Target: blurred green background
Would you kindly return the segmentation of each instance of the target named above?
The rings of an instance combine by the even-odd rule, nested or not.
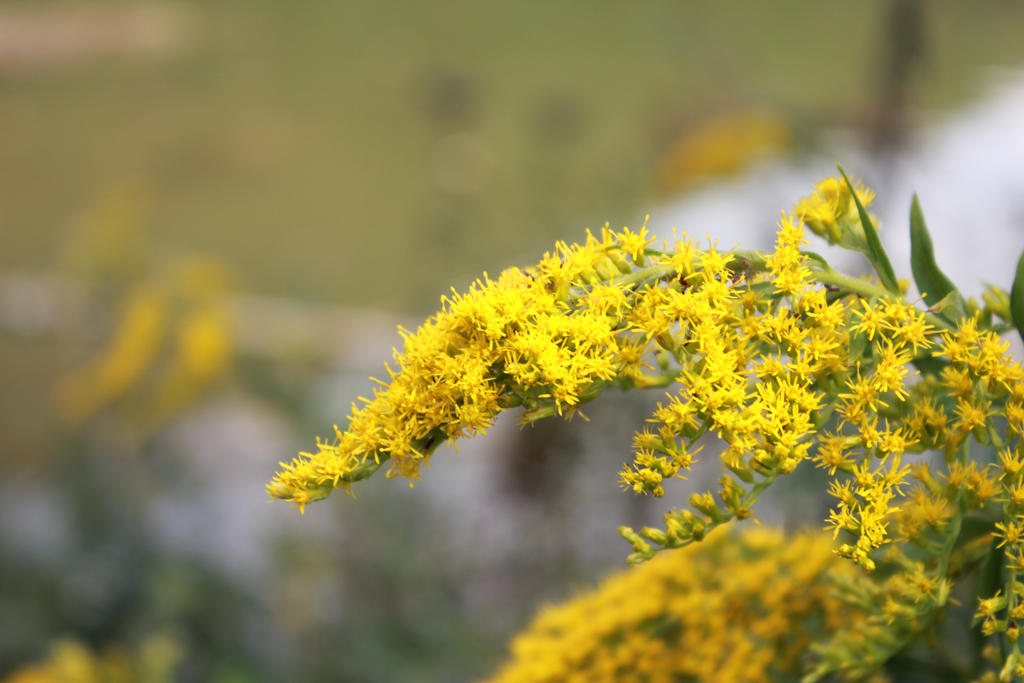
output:
[[[637,223],[656,198],[655,171],[674,138],[718,113],[759,108],[775,112],[795,126],[869,125],[884,82],[888,2],[828,5],[791,1],[753,8],[750,3],[566,2],[483,3],[453,0],[442,3],[386,2],[127,2],[104,5],[106,13],[88,16],[89,3],[5,3],[5,14],[46,16],[64,9],[85,24],[114,20],[120,9],[122,30],[165,35],[109,47],[87,43],[79,54],[18,60],[3,66],[2,266],[45,267],[67,237],[75,216],[113,184],[139,181],[148,191],[147,229],[161,248],[201,249],[230,263],[253,291],[421,312],[452,282],[533,254],[557,238],[574,238],[587,223]],[[916,108],[950,107],[979,94],[978,70],[986,65],[1019,63],[1022,8],[1014,2],[922,3],[923,54],[910,89]],[[445,146],[457,132],[466,134],[466,145]]]
[[[981,97],[991,69],[1020,67],[1024,5],[1016,2],[642,2],[231,2],[25,2],[0,6],[0,516],[0,677],[56,652],[69,661],[99,652],[108,664],[79,664],[78,681],[108,667],[131,680],[461,681],[485,674],[501,659],[505,641],[538,605],[622,563],[614,527],[651,511],[616,491],[615,470],[628,453],[630,430],[614,426],[643,420],[645,404],[625,401],[604,408],[613,450],[601,466],[580,467],[581,454],[603,438],[584,437],[575,424],[522,432],[504,427],[475,454],[436,469],[413,491],[369,481],[358,503],[338,498],[313,506],[302,520],[285,504],[264,505],[262,485],[281,461],[327,432],[398,342],[392,326],[428,315],[449,286],[464,287],[482,271],[530,262],[558,239],[578,239],[586,226],[640,224],[646,212],[764,159],[829,153],[829,132],[839,130],[868,156],[903,148],[926,113],[957,110]],[[137,339],[148,309],[158,318],[148,347]],[[59,413],[69,391],[84,408]],[[604,485],[579,473],[593,467]]]

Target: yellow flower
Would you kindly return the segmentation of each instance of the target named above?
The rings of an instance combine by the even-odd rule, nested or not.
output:
[[[592,682],[701,680],[706,681],[767,681],[799,677],[811,641],[841,626],[856,624],[862,616],[836,600],[832,581],[846,571],[835,563],[827,538],[804,535],[787,538],[774,531],[754,529],[739,535],[720,535],[697,546],[669,553],[640,567],[611,576],[595,590],[582,593],[562,605],[543,608],[528,627],[512,640],[510,658],[493,677],[492,683],[535,683],[576,680]]]
[[[864,237],[857,210],[848,186],[843,179],[836,177],[829,177],[817,184],[815,193],[802,199],[792,211],[814,233],[825,238],[832,244],[839,244],[847,248],[864,250]],[[868,207],[874,199],[874,193],[859,183],[855,183],[854,188],[863,206]]]
[[[118,326],[107,348],[86,365],[68,377],[56,388],[56,399],[60,410],[71,422],[84,420],[122,396],[151,368],[163,344],[167,325],[169,303],[165,295],[152,287],[140,287],[131,294],[123,305]]]

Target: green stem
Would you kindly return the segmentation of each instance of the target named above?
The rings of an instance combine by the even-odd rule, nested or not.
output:
[[[737,518],[736,513],[731,511],[716,520],[709,519],[700,538],[692,538],[665,546],[652,548],[649,556],[645,559],[650,559],[662,551],[682,548],[705,538],[717,528]],[[742,507],[750,509],[757,500],[760,494],[771,485],[780,476],[778,472],[773,471],[767,475],[765,479],[752,487],[741,499]]]
[[[949,561],[956,543],[960,535],[963,518],[966,513],[967,502],[964,493],[963,487],[959,487],[957,495],[957,508],[951,520],[940,558],[938,572],[939,578],[945,578],[948,571]],[[964,439],[960,452],[959,460],[961,465],[965,467],[969,464],[969,439]]]
[[[613,284],[624,287],[649,281],[654,281],[666,276],[674,272],[674,268],[667,265],[659,265],[636,270],[628,274],[617,277],[611,280]]]
[[[824,284],[839,287],[859,295],[871,298],[885,297],[890,298],[894,295],[883,288],[866,281],[850,277],[830,269],[826,270],[812,270],[815,280]],[[927,312],[923,314],[926,321],[934,327],[946,330],[954,330],[953,326],[947,321],[933,314]]]

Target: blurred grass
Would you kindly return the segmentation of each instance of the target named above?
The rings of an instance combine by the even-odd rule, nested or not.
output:
[[[224,2],[183,4],[194,13],[194,34],[179,55],[165,58],[109,57],[43,68],[0,71],[0,239],[0,267],[46,267],[72,230],[77,216],[112,184],[142,181],[153,198],[147,225],[161,249],[209,251],[234,267],[253,291],[415,311],[430,307],[450,284],[462,285],[476,274],[530,258],[556,238],[576,238],[586,224],[637,223],[655,202],[654,173],[660,156],[685,125],[722,109],[765,105],[801,122],[856,124],[865,116],[877,88],[884,2],[833,4],[787,1],[768,4],[656,1],[634,4],[541,2],[498,4],[454,0],[443,3]],[[1003,2],[927,4],[925,72],[912,89],[917,107],[947,107],[979,94],[979,67],[1024,62],[1018,39],[1024,5]],[[435,169],[446,162],[472,181],[470,190],[450,189]],[[468,148],[449,145],[455,132],[468,133]]]

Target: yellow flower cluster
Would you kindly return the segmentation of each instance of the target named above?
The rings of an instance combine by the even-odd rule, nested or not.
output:
[[[841,178],[829,177],[817,184],[815,193],[802,199],[794,209],[794,213],[814,234],[826,238],[830,244],[838,244],[850,249],[865,251],[865,238],[851,189]],[[859,183],[852,187],[862,205],[866,207],[872,203],[875,194],[868,188]]]
[[[999,680],[1024,680],[1024,655],[1021,651],[1020,632],[1024,611],[1024,499],[1024,407],[1024,369],[1008,353],[1009,344],[990,330],[979,330],[976,316],[966,320],[956,331],[942,335],[940,354],[950,362],[943,370],[939,381],[947,397],[943,416],[948,423],[947,439],[951,447],[965,451],[968,436],[999,451],[997,461],[979,468],[974,461],[959,460],[950,467],[946,482],[950,492],[959,490],[968,507],[984,510],[992,501],[999,504],[1001,521],[995,522],[992,534],[995,552],[1000,550],[1004,566],[1002,584],[990,595],[979,594],[976,618],[984,635],[1001,634],[1005,649]]]
[[[647,382],[643,371],[649,340],[632,334],[624,317],[634,309],[632,292],[645,278],[658,279],[660,270],[633,278],[633,268],[645,265],[645,250],[650,241],[645,230],[614,232],[604,229],[599,240],[589,233],[585,245],[560,244],[531,269],[508,268],[497,280],[484,276],[463,295],[456,293],[443,300],[443,310],[412,334],[403,330],[404,350],[395,352],[396,369],[388,369],[389,380],[353,409],[346,429],[335,428],[336,440],[319,442],[317,453],[302,455],[284,467],[268,488],[272,495],[304,505],[367,476],[389,460],[388,475],[418,479],[420,467],[439,444],[486,431],[499,411],[522,405],[526,421],[572,411],[617,379],[633,385]]]
[[[718,113],[707,122],[685,130],[671,145],[657,167],[656,180],[662,191],[675,192],[713,176],[731,175],[761,159],[777,155],[793,146],[793,132],[785,119],[775,112],[756,109],[731,113]]]
[[[848,473],[849,479],[832,481],[830,491],[839,501],[827,520],[836,533],[849,532],[856,540],[838,545],[837,552],[872,570],[881,562],[886,567],[876,583],[861,582],[842,597],[872,616],[860,630],[841,629],[830,642],[818,645],[820,660],[810,679],[836,671],[854,679],[873,672],[930,627],[948,604],[953,580],[986,560],[993,567],[1005,561],[1004,578],[992,595],[980,594],[976,616],[982,635],[1003,634],[1010,647],[992,680],[1016,680],[1024,674],[1024,662],[1017,644],[1019,620],[1024,616],[1024,591],[1017,577],[1024,554],[1020,515],[1024,501],[1024,443],[1018,438],[1024,428],[1024,371],[1007,353],[1008,345],[991,330],[979,330],[979,315],[964,317],[937,334],[920,314],[901,302],[879,300],[870,310],[865,304],[852,320],[859,334],[875,338],[858,341],[866,350],[860,359],[873,359],[871,371],[856,371],[837,398],[836,412],[840,419],[834,430],[824,430],[815,458],[820,466]],[[945,453],[945,471],[936,473],[928,463],[903,464],[903,453],[936,450]],[[970,441],[999,448],[999,463],[982,464],[970,457]],[[987,518],[1001,504],[1002,512],[987,533],[964,528],[967,513]],[[928,372],[911,385],[907,361],[915,361]],[[898,542],[880,556],[873,551],[889,541]]]
[[[59,412],[70,422],[81,422],[130,396],[134,399],[134,410],[139,413],[141,405],[157,417],[168,415],[199,396],[224,375],[230,364],[232,349],[232,335],[222,299],[227,277],[221,264],[200,258],[185,258],[174,262],[133,286],[123,298],[113,336],[88,362],[65,377],[55,389],[55,401]]]
[[[837,551],[870,569],[875,565],[868,555],[885,542],[889,517],[899,509],[892,503],[902,496],[902,487],[911,469],[902,462],[903,453],[921,443],[924,435],[899,419],[909,412],[907,380],[911,377],[910,362],[924,349],[931,346],[930,335],[934,333],[920,312],[901,301],[882,297],[872,302],[861,301],[850,318],[850,347],[857,350],[850,358],[853,368],[836,397],[835,408],[840,420],[834,430],[822,429],[820,438],[821,444],[815,457],[817,464],[833,473],[838,469],[852,476],[848,480],[833,479],[830,492],[840,502],[830,515],[827,526],[837,534],[843,529],[858,536],[855,544],[843,544]]]
[[[751,481],[755,471],[768,477],[792,471],[807,454],[813,414],[822,405],[811,385],[823,375],[842,369],[844,348],[836,326],[842,320],[822,289],[813,289],[805,257],[799,251],[804,238],[801,228],[783,215],[778,247],[766,262],[748,261],[743,255],[698,248],[684,236],[663,253],[650,250],[646,231],[603,232],[582,245],[561,245],[532,269],[508,269],[496,281],[485,277],[466,294],[444,299],[444,309],[414,334],[402,333],[406,343],[387,382],[352,410],[346,430],[336,428],[335,440],[319,442],[317,451],[286,463],[268,489],[272,495],[304,505],[371,474],[389,460],[388,476],[418,477],[420,466],[440,443],[484,431],[500,410],[523,405],[526,421],[573,409],[609,386],[663,386],[677,380],[684,389],[658,410],[659,432],[638,434],[636,461],[622,473],[623,486],[661,496],[665,479],[680,475],[693,461],[687,444],[711,428],[728,441],[727,465],[744,481]],[[758,267],[774,281],[742,284],[746,270]],[[655,350],[660,353],[660,374],[646,362]],[[792,303],[780,308],[781,296]]]
[[[721,461],[742,483],[755,485],[749,493],[729,475],[722,478],[721,508],[710,493],[695,495],[690,502],[699,513],[672,511],[666,515],[666,530],[644,529],[642,534],[661,547],[678,547],[703,536],[710,527],[733,517],[746,518],[757,492],[781,474],[791,473],[808,454],[823,396],[818,387],[834,381],[844,373],[848,336],[841,326],[845,318],[841,303],[829,302],[824,289],[814,286],[806,258],[799,249],[805,240],[801,226],[783,214],[775,250],[763,260],[762,275],[752,275],[741,285],[736,277],[745,273],[728,268],[729,259],[711,249],[694,258],[701,268],[679,272],[679,287],[650,286],[639,295],[645,317],[633,320],[640,329],[651,330],[655,320],[667,321],[668,329],[660,329],[662,344],[671,350],[680,367],[676,390],[654,413],[652,421],[659,425],[657,435],[641,433],[634,463],[621,474],[622,485],[639,493],[663,494],[662,479],[675,471],[662,462],[690,464],[692,444],[707,431],[714,432],[726,445]],[[621,532],[634,546],[633,562],[645,559],[654,551],[628,528]]]
[[[994,568],[980,588],[977,616],[982,635],[1002,637],[1001,681],[1024,674],[1019,638],[1024,602],[1024,372],[997,333],[1009,329],[1010,308],[1024,310],[1024,274],[1017,296],[990,289],[984,309],[953,291],[927,310],[904,299],[870,217],[862,209],[874,197],[867,188],[826,178],[790,215],[783,213],[774,249],[768,253],[702,248],[683,235],[654,250],[645,231],[605,231],[581,245],[560,244],[535,266],[480,280],[465,294],[445,298],[442,311],[406,339],[387,381],[352,411],[346,429],[285,465],[268,487],[272,495],[304,506],[389,464],[388,475],[415,478],[437,445],[485,431],[500,411],[521,406],[525,422],[573,411],[608,388],[667,388],[666,396],[634,439],[634,459],[620,472],[621,487],[639,494],[665,495],[669,481],[686,475],[706,434],[719,437],[723,470],[718,490],[691,493],[688,508],[667,511],[663,528],[619,529],[633,549],[630,564],[644,563],[663,550],[684,548],[730,520],[750,517],[759,494],[808,459],[829,473],[828,491],[836,501],[824,524],[835,538],[834,551],[865,571],[834,584],[843,603],[866,618],[815,639],[816,658],[805,679],[810,682],[835,674],[855,680],[871,675],[933,625],[949,604],[953,582],[983,565]],[[728,546],[711,546],[718,572],[692,569],[704,555],[688,551],[613,581],[605,590],[541,617],[515,646],[515,659],[499,680],[617,680],[629,674],[640,680],[669,680],[676,675],[702,680],[753,679],[782,660],[759,661],[749,642],[730,635],[731,584],[723,582]],[[805,251],[804,227],[866,255],[879,274],[881,285],[836,273],[821,256]],[[669,647],[692,623],[668,605],[702,595],[701,624],[726,620],[705,633],[691,663],[688,647]],[[947,289],[926,236],[915,240],[915,279]],[[970,455],[973,444],[998,452],[998,462]],[[719,641],[733,648],[727,663],[716,654]],[[943,463],[913,457],[928,451],[942,453]],[[733,661],[760,664],[726,675]],[[743,623],[747,635],[760,632],[757,620]],[[716,663],[714,673],[700,669],[696,659]],[[749,598],[755,606],[771,598],[762,591]],[[620,615],[601,601],[614,594]],[[852,575],[828,565],[835,577]]]
[[[136,651],[126,652],[118,648],[112,648],[98,654],[90,650],[79,642],[71,639],[60,640],[54,644],[45,660],[19,668],[0,679],[4,683],[164,683],[174,680],[174,671],[181,657],[180,647],[174,639],[167,635],[157,634],[145,638]]]
[[[165,333],[166,319],[166,308],[160,296],[150,288],[139,288],[128,296],[123,305],[118,326],[106,349],[86,365],[64,379],[57,389],[56,400],[61,414],[73,422],[82,421],[124,394],[150,369],[157,355]]]
[[[835,559],[825,538],[804,535],[788,538],[777,532],[755,528],[740,534],[720,534],[702,544],[656,558],[643,566],[613,575],[597,588],[562,604],[543,608],[530,625],[511,642],[511,659],[491,678],[492,683],[625,682],[667,683],[682,680],[753,683],[797,679],[811,642],[860,621],[860,613],[848,610],[832,593],[837,576],[850,572]]]
[[[857,617],[843,623],[831,633],[815,639],[810,649],[815,655],[806,661],[811,664],[801,680],[807,683],[824,679],[831,680],[837,673],[840,680],[849,681],[877,680],[884,675],[884,666],[887,660],[931,629],[949,600],[952,583],[950,579],[939,577],[922,563],[904,560],[895,571],[876,581],[870,580],[870,575],[830,571],[833,590],[831,595]]]

